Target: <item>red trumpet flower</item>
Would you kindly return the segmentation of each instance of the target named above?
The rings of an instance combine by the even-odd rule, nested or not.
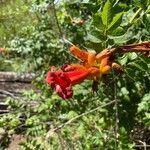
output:
[[[72,97],[73,95],[72,85],[77,84],[83,81],[88,75],[88,71],[84,70],[85,71],[81,70],[78,70],[74,71],[64,72],[60,69],[61,70],[56,70],[56,68],[55,67],[51,67],[50,71],[48,73],[46,78],[46,82],[53,88],[51,89],[54,89],[58,95],[64,99],[68,99]]]

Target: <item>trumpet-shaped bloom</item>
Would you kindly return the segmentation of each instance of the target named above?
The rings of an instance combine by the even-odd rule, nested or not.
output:
[[[64,99],[68,99],[72,97],[73,95],[72,85],[78,84],[82,82],[86,79],[89,79],[94,81],[93,88],[92,86],[93,91],[96,91],[97,89],[95,85],[96,85],[97,81],[101,76],[102,72],[104,68],[101,68],[107,66],[107,59],[104,60],[106,61],[102,61],[102,67],[99,66],[99,62],[98,62],[94,53],[89,53],[78,48],[79,47],[73,46],[70,48],[70,52],[83,62],[81,63],[83,64],[66,64],[61,67],[62,68],[58,70],[54,67],[51,67],[47,74],[46,81],[51,87],[51,88],[55,90],[58,95]],[[108,68],[107,67],[104,71],[106,72]]]
[[[52,72],[54,71],[49,71],[47,74],[46,81],[51,87],[51,88],[55,90],[58,95],[64,99],[67,99],[72,97],[73,93],[71,85],[71,81],[70,80],[66,74],[60,71]]]
[[[55,67],[51,67],[50,71],[48,71],[46,79],[46,81],[51,87],[51,88],[55,90],[58,95],[64,99],[68,99],[72,97],[73,95],[72,85],[80,83],[88,76],[88,71],[84,70],[78,70],[66,72],[64,72],[61,70],[56,70],[56,68]]]
[[[57,92],[59,96],[65,99],[71,98],[73,95],[72,85],[78,84],[82,82],[86,79],[87,79],[93,80],[93,84],[92,87],[93,91],[97,91],[98,85],[98,81],[103,74],[106,74],[110,72],[112,67],[113,68],[120,73],[124,72],[122,66],[114,62],[114,53],[119,52],[128,52],[132,51],[141,52],[145,52],[145,55],[149,57],[150,53],[150,42],[141,42],[143,43],[136,44],[132,44],[120,47],[119,48],[105,49],[98,54],[93,53],[82,50],[76,46],[72,46],[70,49],[70,53],[80,60],[81,63],[77,64],[66,64],[61,67],[62,68],[58,70],[57,71],[55,67],[51,67],[51,68],[47,75],[46,80],[49,85]]]

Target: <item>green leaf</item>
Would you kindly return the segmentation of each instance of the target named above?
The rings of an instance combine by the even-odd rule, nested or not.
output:
[[[89,0],[84,0],[80,3],[89,3]]]
[[[96,28],[100,30],[104,30],[104,25],[102,21],[101,14],[102,13],[98,12],[94,15],[92,23]]]
[[[118,61],[121,65],[125,65],[128,61],[128,56],[129,55],[125,54],[120,58],[119,57]]]
[[[139,58],[141,59],[140,60],[146,64],[150,64],[150,59],[147,57],[143,56]]]
[[[112,10],[111,12],[112,6],[111,8],[112,5],[110,1],[108,0],[107,1],[104,6],[103,9],[102,13],[101,14],[102,21],[105,26],[107,27],[110,22],[112,18],[111,15],[112,17]]]
[[[113,30],[117,28],[121,23],[123,14],[125,13],[123,12],[116,14],[113,18],[112,22],[108,25],[108,30]]]
[[[133,60],[137,58],[138,57],[137,53],[133,52],[131,53],[129,53],[128,56],[129,60]]]
[[[141,8],[145,10],[146,10],[147,4],[148,6],[148,0],[134,0],[134,2],[136,6]]]
[[[150,93],[148,93],[144,95],[141,101],[142,102],[138,104],[138,112],[147,111],[150,109],[150,100],[149,102],[150,98]]]
[[[146,15],[143,16],[143,21],[145,25],[147,31],[150,32],[150,16]]]
[[[90,42],[86,44],[86,47],[89,49],[96,51],[98,53],[105,48],[103,46],[101,41],[101,43],[96,43]]]
[[[88,34],[87,38],[90,42],[97,43],[101,43],[102,41],[98,38],[97,37],[90,34]]]
[[[121,36],[126,33],[127,28],[123,27],[125,28],[119,26],[118,28],[114,29],[111,33],[112,36]]]
[[[74,111],[70,111],[67,115],[67,119],[70,119],[77,116],[78,114]]]
[[[125,43],[129,40],[126,35],[125,33],[124,35],[120,36],[107,36],[111,39],[113,39],[115,44],[121,44]]]
[[[150,126],[150,113],[145,113],[145,117],[143,119],[146,125],[149,126]]]
[[[128,95],[129,93],[129,92],[124,86],[123,88],[122,86],[121,91],[123,94],[124,95]]]
[[[148,69],[148,68],[147,64],[146,64],[142,62],[130,62],[129,65],[134,66],[140,70],[143,71],[147,71]]]
[[[98,30],[93,30],[89,35],[88,33],[88,37],[87,37],[89,41],[93,42],[94,43],[101,43],[101,42],[106,40],[106,38],[104,37],[102,32]]]

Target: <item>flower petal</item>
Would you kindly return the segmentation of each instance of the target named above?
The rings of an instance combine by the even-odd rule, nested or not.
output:
[[[70,52],[75,56],[81,60],[84,61],[86,61],[87,63],[88,59],[88,52],[84,51],[79,48],[75,46],[71,46],[73,47],[70,47]]]
[[[87,70],[87,69],[84,65],[78,64],[72,64],[68,65],[66,64],[62,67],[63,71],[68,72],[68,71],[72,71],[77,70],[75,71],[80,70]]]
[[[71,81],[72,86],[73,85],[78,84],[82,82],[89,76],[89,72],[86,70],[80,70],[78,71],[79,70],[75,71],[66,72],[68,76]]]
[[[46,81],[51,87],[51,88],[55,90],[58,95],[64,99],[68,99],[72,97],[73,93],[71,85],[71,81],[66,73],[60,70],[57,71],[53,70],[55,68],[51,68],[49,72],[48,72],[46,77]]]

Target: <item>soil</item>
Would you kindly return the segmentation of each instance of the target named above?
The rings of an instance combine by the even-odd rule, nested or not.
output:
[[[9,150],[20,150],[20,148],[19,143],[25,141],[25,137],[22,135],[16,135],[16,134],[12,136],[10,140],[11,141],[8,148],[6,149]]]

